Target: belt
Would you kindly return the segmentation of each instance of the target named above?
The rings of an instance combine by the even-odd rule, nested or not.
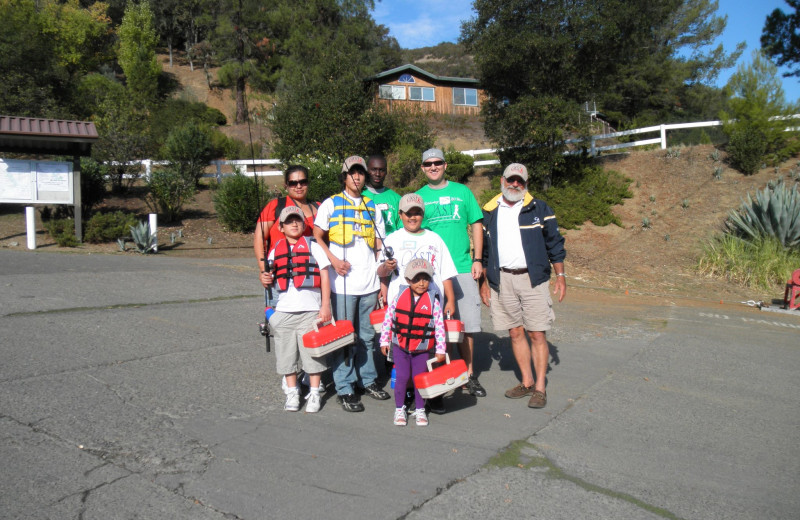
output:
[[[500,267],[501,271],[514,275],[526,274],[528,271],[528,268],[511,269],[503,267]]]

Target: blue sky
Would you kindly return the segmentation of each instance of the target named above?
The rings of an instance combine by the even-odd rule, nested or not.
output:
[[[407,0],[384,0],[376,1],[373,17],[379,23],[387,26],[403,48],[415,48],[435,45],[444,41],[456,42],[460,32],[460,22],[473,17],[472,0],[427,0],[423,2]],[[719,0],[718,15],[728,14],[727,27],[719,40],[728,51],[733,50],[738,42],[745,41],[747,46],[738,63],[749,62],[752,50],[760,47],[760,35],[767,15],[778,7],[788,13],[792,9],[782,0]],[[783,78],[784,93],[788,101],[797,101],[800,97],[800,78]],[[735,67],[724,71],[720,74],[717,84],[722,86],[735,71]]]

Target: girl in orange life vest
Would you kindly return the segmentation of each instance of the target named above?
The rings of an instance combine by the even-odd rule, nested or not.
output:
[[[297,381],[298,359],[302,360],[303,369],[310,375],[310,392],[307,398],[306,413],[314,413],[320,410],[319,388],[322,372],[327,368],[323,360],[312,358],[302,344],[302,335],[314,329],[315,322],[331,320],[330,287],[327,265],[331,265],[323,251],[313,240],[302,235],[305,228],[303,211],[296,206],[288,206],[280,212],[279,224],[285,238],[278,241],[268,257],[274,264],[274,270],[261,273],[265,287],[275,283],[278,294],[278,300],[269,323],[275,336],[276,371],[286,377],[286,398],[285,411],[298,411],[300,407],[300,395]]]
[[[401,291],[388,308],[382,326],[380,344],[382,352],[387,355],[391,344],[393,359],[396,371],[394,424],[400,426],[407,425],[407,413],[404,405],[405,391],[410,378],[427,370],[427,362],[430,350],[435,347],[437,362],[444,362],[446,349],[444,325],[440,302],[429,289],[433,273],[432,265],[425,259],[417,258],[407,264],[404,274],[409,287]],[[415,388],[416,426],[427,426],[428,421],[425,411],[425,401]]]

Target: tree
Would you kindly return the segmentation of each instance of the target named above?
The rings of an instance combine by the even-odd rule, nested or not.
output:
[[[579,123],[579,106],[588,100],[599,100],[603,111],[610,109],[622,120],[629,120],[647,111],[664,111],[676,106],[683,84],[710,82],[720,67],[730,61],[721,45],[706,54],[702,49],[724,29],[725,19],[712,16],[718,4],[709,0],[614,0],[545,2],[533,0],[475,0],[477,16],[462,25],[461,40],[474,55],[481,82],[489,96],[483,108],[487,133],[505,152],[503,159],[525,162],[542,177],[543,185],[547,186],[549,172],[562,163],[561,154],[565,149],[564,138],[587,131]],[[679,56],[681,49],[689,49],[691,53],[687,59]],[[537,114],[538,110],[548,110],[547,114]],[[545,154],[540,147],[550,148]]]
[[[158,37],[153,24],[153,14],[147,1],[136,4],[131,2],[126,8],[122,23],[118,29],[119,43],[117,56],[119,64],[125,74],[128,88],[135,106],[140,109],[151,106],[157,100],[158,84],[158,78],[161,72],[161,67],[156,58],[155,49],[158,42]]]
[[[106,13],[108,5],[102,2],[95,2],[85,8],[81,7],[78,0],[67,0],[63,1],[48,0],[42,2],[43,36],[52,40],[56,62],[71,75],[82,74],[96,70],[100,65],[111,60],[113,56],[111,45],[111,20]]]
[[[800,16],[798,16],[797,10],[800,0],[784,0],[795,12],[788,14],[776,8],[766,19],[760,40],[762,49],[765,55],[773,60],[779,66],[790,66],[795,68],[783,74],[785,77],[800,76],[800,35]]]
[[[723,130],[729,137],[728,152],[734,165],[745,174],[755,173],[764,161],[770,164],[776,164],[795,153],[798,148],[797,140],[792,138],[785,130],[791,123],[787,116],[793,113],[795,108],[786,103],[776,66],[769,61],[760,51],[753,51],[751,63],[740,65],[727,84],[732,94],[729,104],[731,112],[722,112],[720,117],[723,122]]]

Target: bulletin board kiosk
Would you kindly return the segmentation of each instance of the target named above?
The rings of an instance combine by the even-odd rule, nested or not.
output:
[[[0,203],[20,204],[26,206],[26,219],[28,223],[28,248],[35,249],[34,204],[65,204],[74,206],[75,235],[80,242],[82,235],[81,195],[80,188],[80,157],[91,155],[91,145],[99,138],[94,123],[87,122],[17,117],[0,115]],[[45,160],[43,156],[72,156],[72,161]]]

